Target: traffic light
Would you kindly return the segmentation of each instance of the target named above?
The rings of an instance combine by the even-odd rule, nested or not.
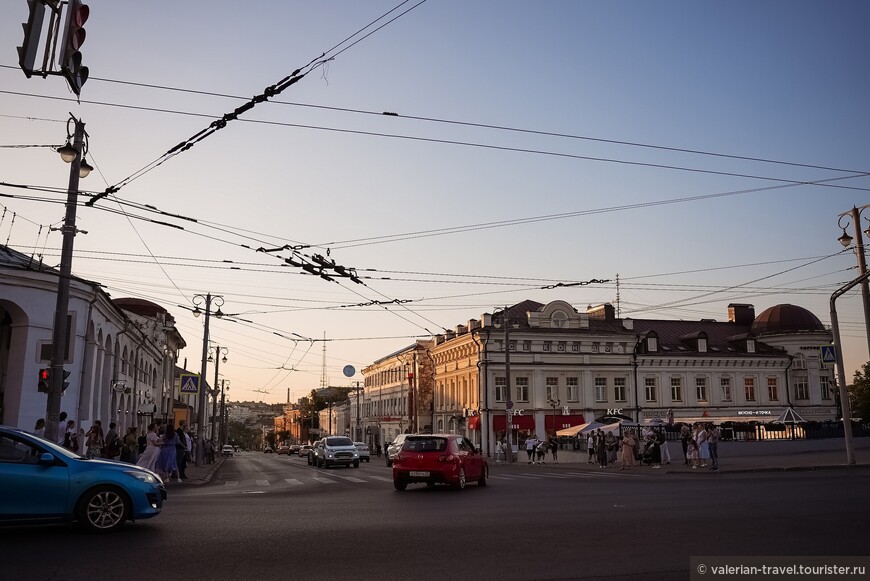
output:
[[[68,388],[70,384],[67,380],[71,374],[71,372],[64,369],[63,371],[63,375],[62,392],[64,392]]]
[[[67,20],[60,54],[59,65],[72,90],[76,95],[80,95],[81,89],[87,80],[89,72],[88,67],[82,65],[82,57],[80,49],[86,38],[86,32],[84,27],[89,15],[89,7],[80,0],[69,0],[67,11]]]
[[[51,376],[49,368],[43,368],[39,370],[38,379],[38,392],[48,393],[51,383]]]
[[[21,68],[27,77],[30,78],[33,72],[36,56],[39,49],[42,28],[44,20],[45,6],[41,0],[27,0],[29,10],[29,14],[27,22],[22,24],[24,31],[24,40],[22,46],[17,47],[19,55],[19,63]]]

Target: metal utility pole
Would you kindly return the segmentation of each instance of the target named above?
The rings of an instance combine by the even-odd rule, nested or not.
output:
[[[64,224],[62,228],[63,241],[52,340],[51,378],[46,403],[46,423],[45,434],[54,441],[58,432],[58,425],[64,379],[64,365],[68,348],[68,310],[71,270],[74,240],[76,233],[76,213],[80,174],[85,131],[85,124],[81,120],[71,117],[75,124],[74,137],[72,146],[75,151],[75,156],[71,161]]]
[[[870,353],[870,283],[864,275],[868,273],[860,221],[861,212],[870,206],[870,205],[865,205],[859,208],[854,206],[851,211],[840,214],[838,224],[843,230],[843,234],[839,239],[844,248],[848,247],[853,239],[847,234],[844,226],[842,226],[843,218],[851,216],[853,229],[855,234],[855,251],[858,263],[859,275],[861,291],[864,312],[865,326],[865,333],[868,344],[868,353]],[[867,232],[870,236],[870,227]]]
[[[194,465],[199,466],[203,465],[206,427],[206,415],[207,397],[205,383],[207,369],[209,326],[211,311],[211,306],[213,299],[218,305],[218,309],[215,314],[219,318],[223,316],[219,306],[223,304],[223,298],[219,296],[212,297],[209,292],[206,296],[196,295],[192,299],[196,306],[193,316],[198,316],[200,312],[197,301],[205,302],[205,313],[201,367],[201,371],[199,379],[199,389],[197,423],[198,439]]]
[[[228,350],[227,348],[222,348],[217,344],[214,349],[214,355],[215,373],[213,387],[211,392],[213,403],[211,422],[211,439],[214,439],[216,434],[215,427],[218,406],[217,402],[219,374],[219,365],[221,361],[226,362],[227,358]],[[223,352],[223,358],[220,357]]]
[[[221,380],[221,403],[220,407],[221,411],[221,417],[219,441],[221,445],[225,445],[227,442],[227,426],[226,415],[225,396],[226,384],[229,381]]]
[[[505,426],[507,443],[506,446],[506,463],[513,464],[512,421],[513,406],[511,385],[510,366],[510,354],[509,331],[510,324],[508,320],[508,309],[506,306],[503,311],[504,342],[505,364],[505,380],[506,422]]]

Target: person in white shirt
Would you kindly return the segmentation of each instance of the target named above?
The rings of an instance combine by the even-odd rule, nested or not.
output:
[[[67,412],[61,412],[58,421],[57,426],[56,441],[59,445],[63,445],[66,434],[67,428]]]

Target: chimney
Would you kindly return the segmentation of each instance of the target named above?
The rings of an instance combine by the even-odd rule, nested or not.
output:
[[[587,306],[587,314],[591,320],[592,319],[611,321],[615,319],[615,310],[612,304],[608,303],[606,303],[596,306]]]
[[[732,303],[728,305],[728,314],[729,322],[741,325],[751,325],[755,318],[754,305],[748,304]]]

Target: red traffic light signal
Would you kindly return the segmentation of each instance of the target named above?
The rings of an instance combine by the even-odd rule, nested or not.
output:
[[[82,65],[82,56],[79,51],[86,38],[86,33],[84,26],[89,16],[89,7],[78,0],[70,0],[67,9],[67,21],[59,61],[60,67],[72,90],[76,95],[80,95],[81,89],[87,80],[89,72],[88,67]]]
[[[48,393],[51,383],[51,378],[50,369],[46,368],[39,369],[38,378],[38,392]]]

